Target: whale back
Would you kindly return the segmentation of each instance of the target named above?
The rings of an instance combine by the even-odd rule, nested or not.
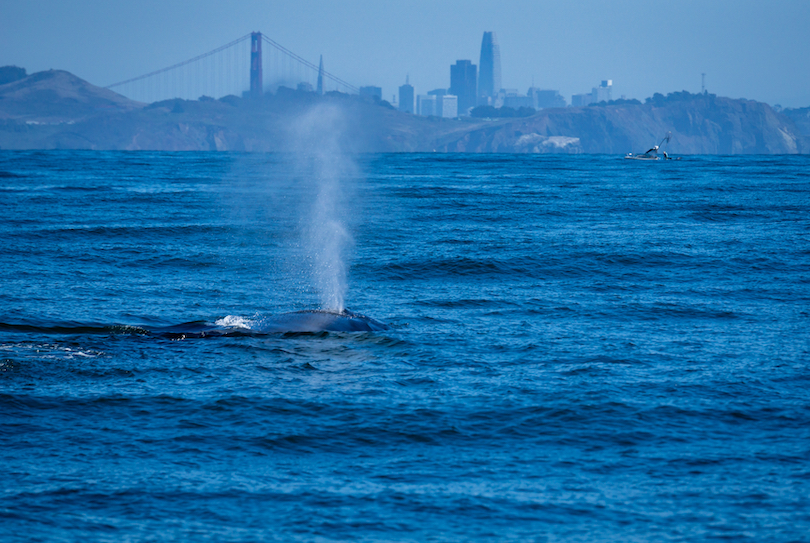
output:
[[[228,316],[213,323],[202,321],[190,322],[152,330],[150,331],[169,338],[206,337],[241,335],[297,333],[342,332],[376,332],[390,330],[389,326],[372,318],[347,310],[340,311],[318,310],[305,310],[272,316],[247,319],[240,317]]]
[[[388,326],[369,317],[346,310],[341,312],[322,310],[307,310],[278,315],[264,319],[251,327],[252,331],[266,333],[278,333],[297,332],[301,333],[326,331],[333,332],[371,332],[389,330]]]

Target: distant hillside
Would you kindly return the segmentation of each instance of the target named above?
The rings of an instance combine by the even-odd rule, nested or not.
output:
[[[103,113],[130,111],[144,106],[109,90],[96,87],[68,72],[59,70],[50,70],[29,75],[0,86],[0,119],[10,119],[26,121],[30,123],[55,123],[76,121]]]
[[[25,69],[15,66],[4,66],[0,68],[0,85],[2,85],[16,81],[25,78],[27,74]]]
[[[111,91],[96,87],[66,72],[39,72],[15,82],[0,86],[0,148],[7,149],[214,150],[238,150],[263,152],[289,150],[290,132],[294,131],[301,118],[315,107],[327,107],[340,112],[340,122],[331,122],[323,128],[340,131],[344,148],[351,152],[391,152],[426,150],[436,135],[452,134],[470,128],[467,123],[444,119],[431,119],[405,114],[371,100],[339,93],[330,93],[324,96],[282,88],[277,93],[258,100],[228,96],[218,100],[207,98],[191,100],[174,99],[147,105],[132,101]]]
[[[645,103],[620,101],[586,107],[549,109],[527,117],[500,119],[467,118],[460,120],[420,117],[396,111],[386,103],[333,92],[323,96],[283,88],[258,100],[230,96],[217,100],[207,98],[191,101],[176,99],[147,105],[135,102],[108,90],[99,88],[64,71],[39,72],[0,86],[0,149],[232,150],[264,152],[290,150],[296,134],[305,124],[310,131],[328,131],[339,134],[343,148],[351,152],[417,152],[598,153],[620,154],[643,151],[660,141],[669,130],[674,134],[668,149],[671,154],[784,154],[810,152],[807,116],[777,113],[767,104],[706,94],[673,93],[666,97],[657,94]]]

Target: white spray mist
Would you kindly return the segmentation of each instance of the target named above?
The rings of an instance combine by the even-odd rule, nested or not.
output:
[[[291,143],[298,171],[304,190],[310,193],[313,199],[312,207],[302,216],[303,247],[311,283],[318,295],[321,309],[342,312],[345,308],[349,264],[353,243],[349,228],[349,212],[354,196],[354,180],[357,174],[357,168],[349,156],[341,147],[341,137],[345,130],[345,118],[338,106],[327,104],[318,104],[297,118],[293,124]]]

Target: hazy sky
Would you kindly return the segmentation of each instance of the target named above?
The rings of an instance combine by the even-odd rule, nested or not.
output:
[[[253,31],[260,31],[315,64],[322,53],[327,70],[355,85],[379,85],[389,101],[408,73],[417,93],[449,86],[449,66],[458,59],[470,59],[477,65],[483,31],[496,31],[501,48],[503,86],[525,92],[530,85],[559,90],[570,103],[571,94],[590,91],[602,79],[614,80],[613,97],[644,98],[656,92],[700,91],[702,71],[706,73],[706,89],[722,96],[741,97],[794,107],[810,106],[810,0],[711,0],[691,1],[521,0],[517,1],[396,0],[218,0],[175,1],[171,0],[0,0],[0,65],[15,64],[33,72],[52,68],[67,70],[101,87],[191,58]]]

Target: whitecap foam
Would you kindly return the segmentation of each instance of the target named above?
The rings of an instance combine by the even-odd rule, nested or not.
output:
[[[226,327],[231,328],[238,328],[251,329],[253,322],[252,320],[239,316],[229,315],[225,317],[217,320],[215,323],[218,326]]]

